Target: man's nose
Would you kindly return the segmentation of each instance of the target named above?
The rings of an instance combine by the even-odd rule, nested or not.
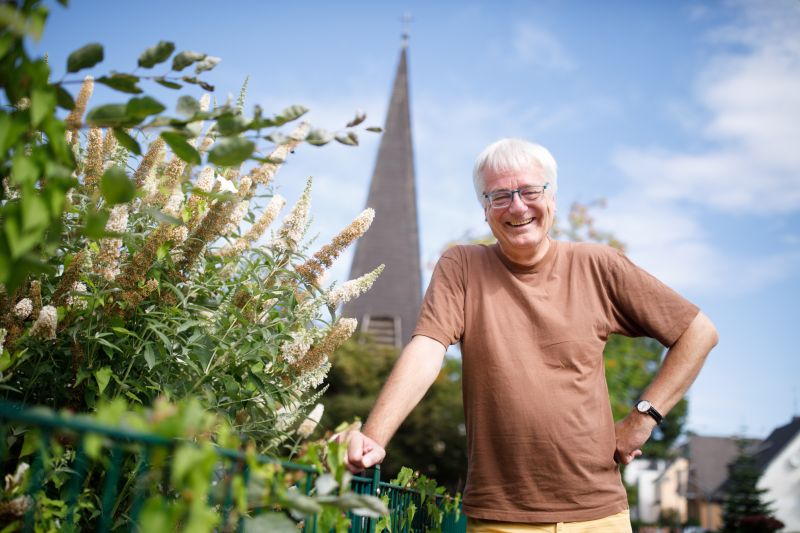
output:
[[[527,210],[527,205],[523,201],[521,195],[518,191],[513,191],[512,194],[511,203],[507,210],[514,212],[519,212]]]

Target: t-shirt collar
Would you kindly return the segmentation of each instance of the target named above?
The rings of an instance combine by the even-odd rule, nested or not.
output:
[[[548,250],[543,258],[533,265],[525,265],[513,261],[506,256],[498,243],[493,244],[492,247],[500,260],[509,270],[515,273],[533,273],[538,272],[551,261],[555,253],[557,242],[548,236],[547,238],[549,242]]]

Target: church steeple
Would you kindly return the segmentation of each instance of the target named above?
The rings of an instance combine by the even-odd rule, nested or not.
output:
[[[359,319],[361,331],[374,335],[378,342],[399,346],[409,341],[418,316],[422,298],[419,242],[407,68],[407,37],[402,46],[384,129],[371,182],[367,205],[375,209],[375,218],[369,231],[358,240],[349,277],[354,278],[369,272],[383,262],[387,267],[369,292],[344,306],[343,315]]]

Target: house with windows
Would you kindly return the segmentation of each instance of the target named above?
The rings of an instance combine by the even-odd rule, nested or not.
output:
[[[678,448],[675,458],[669,462],[637,460],[626,469],[626,482],[636,487],[639,498],[631,514],[644,522],[654,523],[661,517],[673,517],[681,523],[695,524],[707,531],[717,531],[722,525],[722,512],[729,466],[739,456],[742,438],[690,435],[687,441]],[[777,519],[784,523],[785,533],[800,533],[800,416],[795,416],[789,424],[776,428],[765,440],[745,439],[743,444],[746,450],[754,455],[761,474],[757,486],[765,490],[764,501],[769,503]]]
[[[762,473],[757,486],[767,491],[764,496],[765,500],[770,503],[777,519],[784,523],[784,533],[800,533],[800,416],[796,416],[787,424],[777,428],[754,450],[758,466]]]

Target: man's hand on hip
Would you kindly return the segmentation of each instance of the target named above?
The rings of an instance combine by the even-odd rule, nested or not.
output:
[[[648,415],[637,412],[631,412],[623,419],[616,423],[615,427],[616,441],[616,450],[614,456],[614,460],[618,463],[627,465],[642,454],[641,448],[651,435],[652,431],[655,426],[655,421]]]
[[[373,440],[359,431],[350,431],[340,437],[341,441],[347,443],[348,447],[347,453],[345,457],[345,463],[348,469],[353,473],[357,473],[381,463],[385,457],[386,453],[385,449]]]

